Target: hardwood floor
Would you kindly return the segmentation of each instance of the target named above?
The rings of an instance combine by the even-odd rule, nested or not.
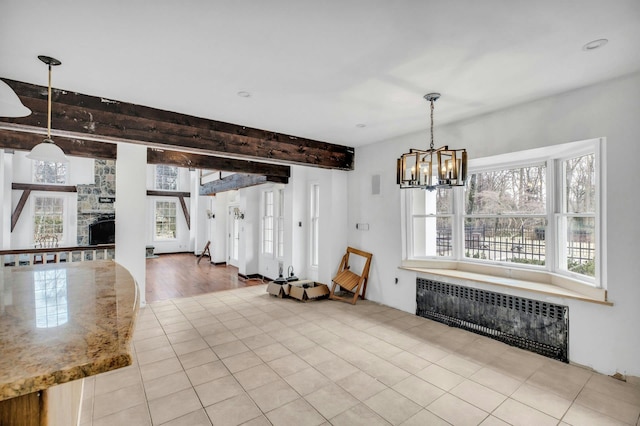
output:
[[[197,265],[197,256],[189,253],[182,253],[178,254],[161,254],[158,258],[146,258],[146,303],[180,297],[186,297],[219,291],[261,284],[260,280],[251,279],[247,280],[238,277],[238,269],[232,266],[220,265],[216,266],[210,263],[206,257]]]

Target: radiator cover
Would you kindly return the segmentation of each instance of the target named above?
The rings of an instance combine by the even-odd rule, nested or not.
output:
[[[417,278],[416,300],[417,304],[417,315],[492,338],[513,346],[518,347],[568,363],[568,307],[540,301],[421,278]]]

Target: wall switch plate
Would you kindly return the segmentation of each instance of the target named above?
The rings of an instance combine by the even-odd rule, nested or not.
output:
[[[367,223],[360,223],[356,224],[356,229],[366,231],[370,230],[369,229],[369,224]]]

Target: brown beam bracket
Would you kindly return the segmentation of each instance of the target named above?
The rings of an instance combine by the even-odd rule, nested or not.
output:
[[[11,220],[11,232],[13,232],[24,207],[27,201],[30,194],[31,190],[27,189],[22,193],[18,203],[15,210],[12,215]]]
[[[190,229],[190,215],[188,210],[183,196],[178,196],[183,212],[186,222],[188,229]]]
[[[12,190],[23,190],[15,210],[12,214],[11,221],[11,232],[13,232],[25,205],[32,190],[33,191],[65,192],[77,192],[76,186],[57,185],[45,184],[12,183]]]

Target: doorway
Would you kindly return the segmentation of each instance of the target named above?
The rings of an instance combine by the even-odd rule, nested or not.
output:
[[[240,219],[236,216],[235,212],[238,207],[237,205],[229,205],[228,210],[228,220],[227,222],[228,226],[227,263],[238,268],[239,260],[240,225]]]

